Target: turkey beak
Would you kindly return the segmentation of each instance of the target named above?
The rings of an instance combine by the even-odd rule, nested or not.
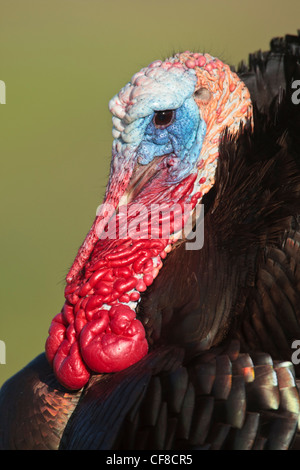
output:
[[[152,179],[163,167],[163,161],[165,157],[164,155],[159,157],[154,157],[150,163],[146,164],[140,164],[138,159],[138,161],[134,167],[132,173],[130,180],[122,198],[119,205],[128,204],[133,201],[146,186],[151,184]]]

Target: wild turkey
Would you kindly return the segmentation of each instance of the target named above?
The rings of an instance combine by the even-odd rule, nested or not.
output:
[[[284,449],[296,447],[300,404],[297,382],[299,367],[291,363],[293,340],[300,340],[300,150],[300,107],[297,103],[297,82],[300,78],[300,35],[271,40],[270,51],[250,55],[249,66],[242,64],[236,73],[221,61],[206,54],[185,52],[163,61],[156,61],[140,71],[110,102],[113,119],[113,145],[111,171],[105,201],[68,275],[63,310],[52,320],[45,351],[3,385],[0,396],[0,440],[2,449]],[[162,204],[168,209],[189,206],[189,218],[200,204],[204,204],[204,243],[202,249],[186,249],[190,239],[177,237],[176,216],[171,221],[171,234],[165,235],[160,218],[157,237],[149,235],[149,213],[140,218],[139,237],[135,238],[123,230],[124,221],[134,221],[134,214],[120,218],[126,195],[129,208],[138,202],[148,209],[154,204]],[[111,219],[124,236],[105,238]],[[180,214],[180,221],[187,222],[186,214]]]

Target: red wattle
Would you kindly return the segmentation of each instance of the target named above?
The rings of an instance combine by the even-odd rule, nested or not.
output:
[[[90,373],[83,362],[79,349],[79,345],[77,341],[71,344],[68,340],[64,340],[61,344],[55,356],[53,363],[53,368],[56,376],[61,384],[68,389],[80,389],[87,383],[90,377]]]
[[[47,358],[51,366],[59,347],[65,338],[66,327],[63,321],[62,313],[58,313],[54,318],[51,323],[49,330],[49,335],[46,341],[45,350]]]
[[[86,385],[92,373],[108,373],[120,371],[132,365],[144,357],[148,351],[148,346],[143,325],[136,317],[134,309],[142,293],[152,284],[162,265],[162,260],[166,255],[165,249],[172,241],[168,238],[147,238],[149,233],[145,233],[145,238],[133,238],[129,236],[115,239],[98,239],[88,260],[83,255],[84,267],[76,278],[69,281],[65,289],[65,303],[60,314],[56,315],[52,321],[46,343],[46,355],[59,382],[68,389],[79,389]],[[177,186],[177,192],[173,190],[174,198],[181,200],[176,210],[181,214],[180,205],[191,190],[196,176],[190,176]],[[171,210],[176,201],[164,199],[164,208]],[[179,229],[172,216],[172,230]],[[151,222],[160,217],[159,213],[151,215]],[[157,224],[159,234],[164,235],[161,225]],[[118,225],[120,220],[117,215],[116,220]],[[131,217],[127,220],[130,224]],[[148,224],[148,212],[146,218]]]
[[[106,310],[101,310],[98,318],[88,323],[83,329],[80,335],[80,344],[82,356],[85,362],[93,371],[100,372],[114,372],[122,370],[135,363],[147,354],[148,350],[148,345],[145,336],[145,331],[140,321],[135,318],[135,312],[125,305],[119,305],[112,308],[109,312]]]

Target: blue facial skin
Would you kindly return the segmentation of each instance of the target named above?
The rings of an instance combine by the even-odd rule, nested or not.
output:
[[[181,107],[175,110],[175,117],[172,123],[165,128],[157,128],[153,121],[154,113],[142,119],[140,123],[136,123],[137,125],[146,126],[143,138],[137,150],[140,164],[149,164],[155,157],[173,153],[179,158],[180,162],[170,174],[170,183],[178,182],[185,178],[193,169],[199,157],[206,131],[206,125],[200,116],[199,109],[192,97],[185,100]]]

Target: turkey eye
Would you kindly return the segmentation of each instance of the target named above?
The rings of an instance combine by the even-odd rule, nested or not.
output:
[[[168,126],[172,123],[174,118],[175,112],[174,110],[166,110],[162,111],[159,111],[155,112],[154,119],[154,123],[157,128],[164,128]]]

